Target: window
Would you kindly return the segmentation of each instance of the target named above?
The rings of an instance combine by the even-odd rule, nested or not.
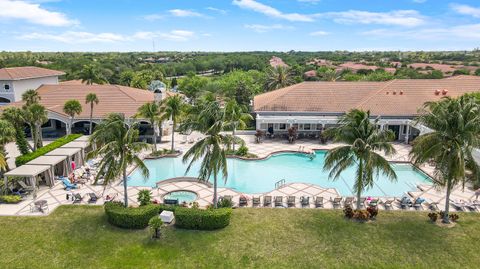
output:
[[[311,124],[304,124],[303,126],[303,130],[311,130]]]
[[[280,123],[279,126],[279,130],[286,130],[286,124],[284,123]]]
[[[267,124],[265,123],[261,123],[260,126],[261,131],[262,130],[266,130],[267,128]]]
[[[316,130],[323,130],[322,125],[323,124],[317,124],[317,126]]]
[[[8,84],[4,84],[4,90],[9,91],[10,89],[10,85]]]

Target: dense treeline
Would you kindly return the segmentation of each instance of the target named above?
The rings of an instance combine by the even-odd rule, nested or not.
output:
[[[470,66],[477,66],[480,62],[480,50],[468,51],[436,52],[350,52],[344,51],[322,52],[241,52],[225,53],[203,52],[133,52],[123,53],[115,52],[99,53],[77,52],[0,52],[0,68],[20,66],[36,66],[65,71],[65,80],[80,79],[89,84],[95,83],[100,84],[104,83],[117,84],[147,89],[153,80],[160,80],[172,88],[178,85],[178,89],[193,99],[210,95],[216,96],[216,98],[235,99],[242,105],[248,105],[253,95],[283,87],[306,80],[344,81],[385,81],[397,78],[426,79],[434,79],[443,78],[444,74],[436,70],[418,70],[406,67],[409,63],[443,63]],[[350,70],[340,70],[334,67],[345,62],[359,62],[380,67],[376,70],[361,69],[354,73]],[[280,57],[290,68],[271,68],[269,62],[273,55]],[[402,67],[393,72],[387,72],[382,68],[392,67],[392,62],[400,62]],[[330,63],[326,66],[317,66],[310,64],[314,59],[323,59]],[[456,70],[454,74],[471,74],[466,70]],[[315,75],[310,77],[304,75],[308,71],[314,71]],[[474,73],[480,75],[480,69]]]

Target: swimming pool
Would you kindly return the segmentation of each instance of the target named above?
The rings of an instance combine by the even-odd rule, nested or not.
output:
[[[323,171],[323,167],[326,151],[316,151],[316,157],[312,161],[307,155],[299,153],[284,153],[276,154],[262,160],[250,160],[228,159],[228,178],[226,183],[220,178],[217,186],[231,188],[244,193],[257,193],[268,192],[274,189],[277,181],[284,179],[288,183],[294,182],[313,183],[325,188],[336,188],[342,196],[352,195],[356,168],[352,167],[345,171],[338,180],[334,181],[328,179],[328,171]],[[149,177],[145,179],[138,170],[134,171],[129,177],[128,186],[145,186],[156,187],[156,182],[172,178],[186,176],[195,178],[198,174],[199,162],[194,164],[189,172],[185,174],[188,163],[184,164],[180,156],[176,158],[162,158],[154,160],[145,160],[145,164],[149,169],[150,173]],[[429,177],[411,165],[397,163],[392,165],[398,177],[397,182],[391,182],[382,175],[377,178],[374,187],[365,191],[365,195],[374,196],[399,196],[408,191],[416,190],[415,185],[422,183],[430,183]]]

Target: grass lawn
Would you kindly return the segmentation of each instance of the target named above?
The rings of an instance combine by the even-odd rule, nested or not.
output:
[[[427,222],[426,212],[380,212],[377,222],[364,224],[350,222],[343,219],[341,211],[300,209],[235,209],[231,225],[223,230],[208,232],[181,230],[170,227],[164,230],[164,238],[157,242],[150,239],[148,229],[135,231],[125,230],[113,227],[106,222],[102,207],[82,206],[62,206],[48,217],[0,217],[0,268],[349,268],[353,267],[362,268],[480,268],[480,214],[461,214],[459,224],[453,228],[441,228]]]

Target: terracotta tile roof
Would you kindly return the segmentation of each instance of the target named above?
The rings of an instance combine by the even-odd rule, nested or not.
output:
[[[38,67],[29,66],[25,67],[20,67],[4,68],[0,69],[0,80],[18,80],[34,78],[45,77],[58,76],[65,75],[65,73],[61,71],[54,70]]]
[[[37,91],[41,97],[40,103],[46,107],[50,111],[66,116],[63,111],[63,105],[67,100],[76,99],[82,104],[82,113],[75,118],[82,119],[89,119],[90,115],[90,105],[85,104],[86,95],[90,93],[95,93],[98,97],[100,101],[98,105],[94,105],[93,118],[101,118],[110,113],[117,112],[124,113],[126,117],[132,117],[140,106],[146,103],[154,100],[154,94],[146,90],[116,85],[42,85]],[[23,102],[16,102],[9,105],[18,106],[22,106]]]
[[[342,69],[350,69],[354,71],[362,69],[371,70],[375,70],[379,68],[380,67],[375,66],[367,65],[359,63],[351,62],[346,62],[338,66]]]
[[[304,112],[335,113],[344,113],[354,108],[359,108],[371,111],[372,115],[391,116],[414,116],[418,114],[418,110],[426,101],[435,101],[445,96],[451,96],[455,97],[470,92],[480,91],[480,77],[471,76],[465,79],[460,78],[454,79],[394,80],[386,82],[305,82],[274,91],[258,95],[254,99],[254,112],[279,111]]]

